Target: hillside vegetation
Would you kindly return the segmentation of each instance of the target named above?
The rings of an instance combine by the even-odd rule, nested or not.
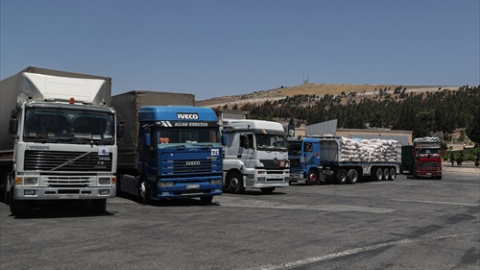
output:
[[[465,129],[467,136],[473,141],[480,144],[480,86],[446,87],[431,86],[427,87],[410,87],[381,85],[328,85],[309,84],[295,87],[281,88],[244,95],[210,100],[211,104],[204,103],[203,106],[243,110],[250,112],[250,118],[272,120],[309,125],[338,118],[338,127],[349,128],[370,128],[375,127],[402,130],[412,130],[414,137],[430,136],[434,132],[443,132],[445,140],[449,140],[450,134],[459,129]]]

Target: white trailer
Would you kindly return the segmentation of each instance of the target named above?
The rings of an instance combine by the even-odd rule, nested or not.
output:
[[[1,105],[0,124],[2,128],[0,134],[0,199],[9,203],[12,214],[19,215],[28,213],[35,202],[54,200],[89,200],[94,211],[103,212],[106,208],[106,199],[115,197],[116,167],[117,163],[116,122],[115,111],[110,107],[111,89],[111,78],[31,67],[30,67],[0,82]]]
[[[271,193],[278,187],[285,187],[289,185],[289,170],[288,153],[286,145],[286,136],[282,125],[276,122],[257,120],[232,120],[224,124],[223,131],[224,156],[223,165],[223,178],[225,191],[236,193],[241,193],[247,188],[258,188],[265,193]]]
[[[394,180],[400,172],[401,156],[401,146],[396,140],[383,140],[379,139],[365,140],[354,140],[342,137],[334,136],[319,136],[321,165],[323,166],[322,172],[330,182],[339,183],[355,183],[360,179],[370,177],[375,180]]]

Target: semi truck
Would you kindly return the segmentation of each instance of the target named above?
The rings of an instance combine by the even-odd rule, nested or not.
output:
[[[292,182],[311,184],[318,184],[324,182],[336,183],[341,184],[346,183],[355,184],[358,180],[370,177],[378,181],[385,180],[394,180],[400,171],[400,160],[401,150],[400,145],[397,141],[391,140],[371,139],[355,140],[343,137],[335,136],[321,136],[313,138],[304,138],[300,140],[293,140],[289,141],[289,152],[291,179]]]
[[[258,188],[264,193],[271,193],[278,187],[287,187],[289,184],[289,165],[287,148],[286,143],[286,135],[283,127],[280,123],[268,121],[243,119],[241,120],[231,120],[224,124],[223,129],[222,141],[225,153],[223,163],[223,175],[225,191],[233,193],[240,193],[244,192],[246,188]]]
[[[413,169],[411,173],[414,178],[421,177],[429,177],[437,179],[442,179],[442,153],[441,149],[440,140],[438,137],[422,137],[420,138],[415,138],[413,142],[413,148],[411,152],[413,159]]]
[[[20,72],[1,81],[0,88],[1,97],[0,134],[0,197],[7,202],[13,215],[23,215],[29,213],[34,205],[41,202],[56,200],[89,200],[93,211],[104,212],[106,209],[106,199],[116,196],[116,176],[117,156],[116,133],[116,112],[110,107],[111,95],[111,78],[33,67],[28,67]]]
[[[182,198],[200,198],[203,203],[210,203],[215,195],[221,195],[223,191],[222,182],[222,148],[219,138],[219,127],[216,114],[211,108],[194,107],[195,100],[194,95],[175,93],[147,91],[131,91],[112,97],[112,104],[122,120],[123,134],[118,144],[119,150],[118,173],[117,187],[120,192],[136,196],[144,203],[148,204],[156,200]]]

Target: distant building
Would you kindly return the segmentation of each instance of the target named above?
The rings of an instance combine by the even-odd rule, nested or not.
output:
[[[217,114],[220,126],[224,126],[222,125],[230,120],[245,119],[246,119],[246,116],[250,113],[246,111],[237,110],[221,109],[214,109]]]

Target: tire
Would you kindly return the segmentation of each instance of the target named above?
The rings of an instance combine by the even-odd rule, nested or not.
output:
[[[200,197],[201,203],[204,204],[210,204],[212,202],[213,198],[213,196],[208,196],[204,197]]]
[[[309,170],[306,181],[306,184],[309,185],[319,184],[319,175],[318,171],[314,170]]]
[[[23,200],[17,200],[13,198],[13,189],[8,193],[10,194],[9,201],[9,205],[11,213],[15,216],[24,216],[29,214],[31,209],[31,206],[29,201]]]
[[[383,171],[383,180],[385,181],[389,180],[390,176],[390,172],[389,168],[384,168]]]
[[[97,213],[105,213],[106,211],[106,199],[93,199],[95,200],[91,200],[90,205],[91,203],[91,208],[92,212]]]
[[[139,194],[141,202],[144,204],[148,204],[151,202],[150,195],[150,188],[146,177],[144,176],[142,176],[142,180],[140,184],[139,190]]]
[[[271,194],[275,189],[275,187],[269,187],[267,188],[260,188],[263,193],[266,194]]]
[[[376,170],[375,168],[375,173],[373,174],[374,180],[378,181],[382,181],[383,179],[383,175],[382,168],[377,168]]]
[[[350,169],[347,174],[347,182],[351,184],[356,184],[358,180],[358,172],[354,169]]]
[[[389,180],[393,181],[394,180],[396,179],[396,169],[394,168],[390,168]]]
[[[344,169],[340,169],[337,174],[337,182],[338,184],[342,184],[346,183],[347,175],[346,170]]]
[[[229,173],[227,177],[227,190],[232,193],[238,194],[239,193],[243,193],[245,190],[244,186],[243,177],[239,172],[231,172],[233,173]]]

